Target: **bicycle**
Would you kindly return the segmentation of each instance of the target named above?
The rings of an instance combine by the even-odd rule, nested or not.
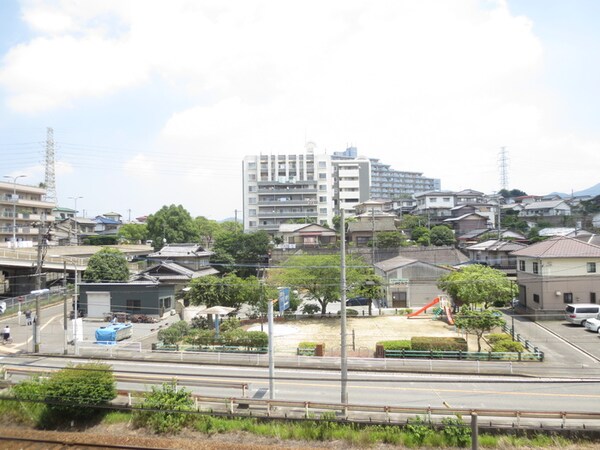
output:
[[[12,337],[10,337],[7,339],[6,339],[3,337],[1,337],[0,342],[0,344],[5,345],[14,343]]]

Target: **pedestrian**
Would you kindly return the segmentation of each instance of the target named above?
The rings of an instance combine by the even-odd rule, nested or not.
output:
[[[26,323],[27,326],[32,325],[32,314],[31,310],[27,309],[25,313]]]
[[[111,322],[113,326],[114,325],[118,323],[118,321],[117,316],[115,316],[117,315],[113,316],[113,318]]]
[[[6,325],[3,331],[3,338],[4,342],[6,342],[10,341],[10,329],[9,325]]]

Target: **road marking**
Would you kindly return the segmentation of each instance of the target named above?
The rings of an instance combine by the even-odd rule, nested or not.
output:
[[[53,316],[44,324],[40,327],[40,333],[54,320],[64,315],[62,314],[58,314],[60,315]],[[14,347],[21,347],[27,345],[32,342],[33,336],[33,332],[32,335],[28,337],[26,341],[16,344],[14,344]],[[34,326],[33,324],[32,327]]]

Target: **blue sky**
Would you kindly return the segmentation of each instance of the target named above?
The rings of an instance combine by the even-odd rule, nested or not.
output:
[[[89,217],[115,210],[127,218],[151,214],[166,204],[181,204],[193,214],[216,219],[231,217],[242,207],[241,160],[245,154],[300,152],[306,140],[315,141],[319,150],[331,153],[355,144],[362,155],[378,158],[398,170],[417,171],[442,180],[442,189],[476,189],[490,194],[500,189],[499,150],[505,145],[509,156],[508,186],[534,194],[583,190],[600,182],[600,133],[596,125],[600,104],[599,29],[600,1],[502,0],[307,1],[243,0],[220,1],[30,0],[0,2],[0,158],[3,175],[28,174],[24,182],[36,184],[44,180],[44,151],[47,126],[53,128],[56,145],[56,188],[60,206],[74,207],[73,197],[79,197],[77,208]]]

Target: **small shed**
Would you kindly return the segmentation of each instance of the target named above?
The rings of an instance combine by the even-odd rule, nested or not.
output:
[[[92,318],[103,318],[108,314],[123,312],[131,314],[141,314],[160,317],[170,314],[175,310],[175,292],[173,284],[165,284],[154,281],[138,281],[126,283],[81,283],[79,287],[80,291],[78,306],[79,310],[86,316]]]

